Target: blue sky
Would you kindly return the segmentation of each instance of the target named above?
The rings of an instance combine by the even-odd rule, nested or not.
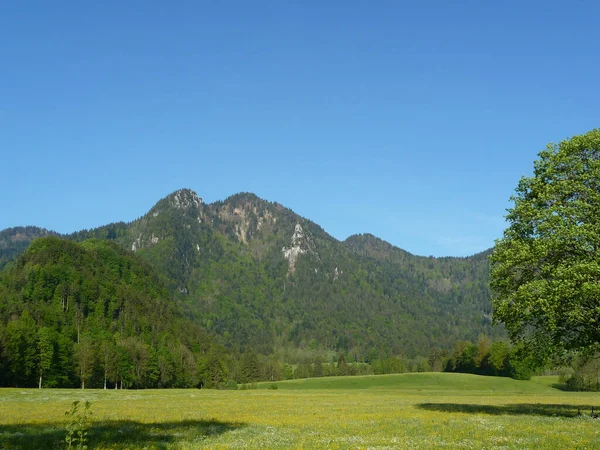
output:
[[[503,217],[520,176],[531,174],[535,155],[546,145],[600,126],[598,3],[593,1],[545,2],[426,1],[186,2],[42,2],[14,1],[0,4],[0,228],[32,224],[65,233],[141,216],[158,200],[178,188],[189,187],[210,203],[244,190],[281,204],[314,221],[339,240],[355,233],[370,232],[414,254],[463,256],[489,248],[505,227]]]

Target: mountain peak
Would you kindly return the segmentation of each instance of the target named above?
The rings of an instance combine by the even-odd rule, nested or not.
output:
[[[170,202],[175,208],[182,209],[187,209],[191,207],[199,208],[203,204],[203,200],[192,190],[187,188],[178,190],[168,196]]]
[[[199,217],[199,216],[204,204],[203,199],[198,196],[193,190],[185,188],[175,191],[163,198],[154,205],[147,214],[155,217],[162,213],[171,210],[178,210],[185,215],[193,217]]]

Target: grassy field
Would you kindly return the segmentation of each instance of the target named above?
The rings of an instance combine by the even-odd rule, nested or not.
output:
[[[234,391],[188,390],[109,391],[95,390],[36,390],[8,389],[0,390],[0,448],[25,449],[64,448],[66,412],[73,400],[86,399],[92,402],[93,421],[90,430],[90,448],[145,448],[152,449],[175,448],[471,448],[501,449],[522,448],[538,449],[600,448],[600,419],[590,418],[591,407],[600,408],[600,394],[564,392],[553,387],[554,378],[542,378],[526,381],[456,374],[407,374],[397,375],[299,380],[277,383],[278,390],[268,389],[273,383],[261,383],[256,390]]]

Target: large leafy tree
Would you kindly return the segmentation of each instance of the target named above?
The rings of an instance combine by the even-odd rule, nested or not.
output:
[[[600,128],[547,147],[535,162],[533,176],[521,179],[512,198],[514,205],[508,212],[507,219],[509,225],[498,242],[491,257],[491,287],[495,295],[493,301],[495,321],[504,323],[513,340],[525,342],[539,357],[566,350],[591,350],[599,348],[600,335]]]

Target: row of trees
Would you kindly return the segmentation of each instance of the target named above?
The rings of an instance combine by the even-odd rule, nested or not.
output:
[[[102,330],[85,331],[78,336],[71,330],[64,333],[54,328],[38,325],[28,310],[17,319],[12,320],[5,326],[0,326],[0,386],[33,387],[80,387],[129,388],[219,386],[227,380],[229,358],[222,348],[214,344],[194,350],[171,334],[164,333],[154,345],[137,336],[123,336],[118,332],[112,334]]]
[[[456,344],[454,351],[446,361],[444,365],[444,371],[453,372],[469,373],[494,376],[502,376],[525,380],[530,378],[537,368],[535,360],[526,350],[525,346],[521,344],[513,346],[503,341],[492,342],[486,337],[480,337],[476,345],[468,341],[461,341]]]

